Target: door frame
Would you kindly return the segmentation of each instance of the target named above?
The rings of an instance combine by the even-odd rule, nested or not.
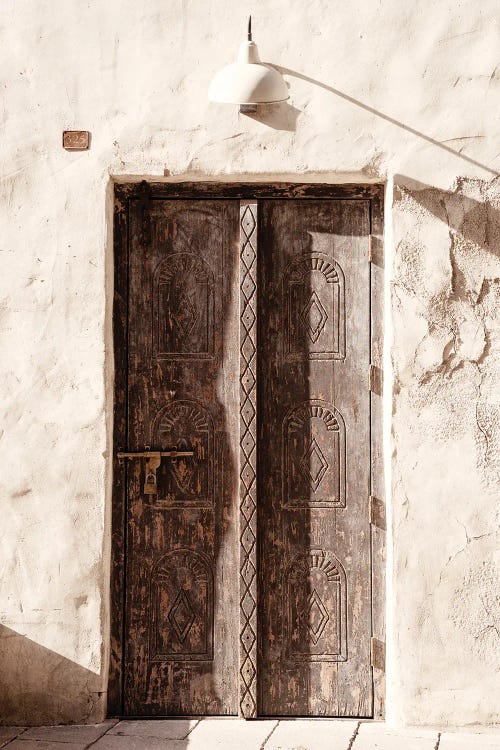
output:
[[[114,184],[114,213],[113,236],[114,261],[113,334],[115,376],[114,380],[111,539],[110,626],[110,654],[107,701],[107,716],[123,716],[123,664],[124,642],[126,517],[126,466],[117,459],[117,452],[126,449],[126,425],[128,378],[128,303],[129,289],[128,266],[128,201],[140,200],[146,224],[149,201],[169,199],[239,199],[242,203],[240,227],[240,258],[242,268],[256,279],[256,246],[245,231],[243,218],[245,206],[251,207],[261,199],[295,199],[368,200],[370,204],[369,262],[370,266],[370,461],[371,490],[367,503],[370,525],[371,549],[371,597],[372,619],[371,658],[373,689],[372,718],[383,719],[385,715],[385,558],[386,535],[383,459],[382,371],[384,320],[384,264],[383,241],[384,217],[384,184],[331,184],[278,182],[260,183],[181,182],[177,183],[142,181]],[[243,668],[250,658],[256,671],[255,646],[249,654],[240,638],[240,715],[250,719],[256,716],[256,679],[246,680]],[[241,511],[243,501],[256,503],[242,485],[240,491],[240,560],[249,559],[241,540],[241,522],[246,523]],[[242,334],[255,338],[255,331],[243,331],[242,315],[246,304],[255,304],[255,300],[248,300],[239,306]],[[240,631],[249,620],[249,614],[240,609]],[[240,591],[247,589],[250,582],[240,573]],[[240,450],[242,432],[249,428],[241,419],[240,424]],[[241,358],[240,379],[246,364]],[[248,253],[249,245],[252,251],[250,264]],[[248,398],[255,399],[255,393],[248,393]],[[255,550],[251,554],[256,568]],[[244,274],[240,273],[241,285]]]

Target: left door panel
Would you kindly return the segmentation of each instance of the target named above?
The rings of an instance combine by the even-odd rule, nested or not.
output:
[[[165,457],[156,472],[156,492],[145,493],[145,460],[128,461],[127,486],[124,651],[124,714],[138,716],[236,714],[238,710],[238,621],[237,458],[233,447],[238,444],[238,285],[239,205],[237,201],[152,200],[145,206],[143,201],[131,200],[129,206],[128,399],[127,430],[127,451],[162,450],[194,451],[192,456],[174,459]]]

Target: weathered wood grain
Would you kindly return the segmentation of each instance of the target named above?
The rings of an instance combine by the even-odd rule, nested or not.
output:
[[[113,319],[116,363],[114,450],[195,448],[196,462],[160,463],[157,495],[143,495],[143,464],[114,461],[111,604],[112,610],[108,713],[144,715],[238,713],[251,718],[259,714],[384,716],[384,673],[381,669],[370,670],[370,635],[385,642],[385,530],[369,524],[369,492],[383,500],[381,398],[368,392],[368,364],[382,365],[383,187],[378,185],[143,183],[115,185],[115,295]],[[251,241],[244,250],[243,219],[248,201],[257,228],[245,223]],[[368,257],[369,229],[372,233],[371,299]],[[258,293],[244,288],[245,278],[258,282]],[[188,612],[208,613],[205,624]],[[259,390],[257,416],[247,406],[255,404],[257,386]],[[257,274],[255,251],[259,237]]]
[[[381,191],[371,199],[371,231],[373,251],[371,266],[371,362],[383,374],[384,288],[383,225],[383,193]],[[385,524],[372,524],[371,531],[372,581],[372,622],[373,636],[384,644],[386,639],[385,614],[386,562],[386,533]],[[383,454],[383,414],[382,391],[379,387],[378,392],[371,392],[371,492],[381,506],[380,515],[385,507],[384,469]],[[373,705],[373,716],[377,719],[385,719],[385,670],[374,666],[373,671],[374,694]]]
[[[238,625],[237,457],[232,441],[238,433],[238,276],[239,205],[231,201],[153,201],[145,191],[141,200],[129,200],[129,236],[130,248],[128,366],[128,451],[155,450],[195,451],[193,457],[163,458],[157,471],[158,494],[144,494],[144,461],[129,462],[127,517],[124,713],[138,715],[237,714]]]
[[[375,184],[371,185],[349,184],[336,185],[324,183],[284,183],[280,182],[258,183],[250,183],[236,182],[232,183],[206,182],[191,182],[187,181],[174,183],[164,182],[155,182],[149,183],[152,199],[212,199],[221,198],[244,199],[252,201],[264,199],[313,199],[322,198],[348,200],[352,199],[381,200],[383,193],[383,186]],[[121,199],[141,197],[143,190],[141,186],[142,181],[115,184],[116,193]]]
[[[370,659],[371,613],[370,529],[368,508],[370,484],[370,401],[368,380],[370,359],[370,298],[368,253],[369,201],[289,201],[261,201],[259,248],[258,471],[259,517],[259,647],[260,713],[265,715],[370,716],[372,709],[372,685]]]
[[[117,453],[126,445],[127,393],[128,362],[127,347],[128,261],[128,199],[115,195],[114,210],[114,275],[113,326],[115,377],[114,400],[113,453],[112,529],[110,598],[111,618],[110,643],[110,661],[109,666],[107,711],[110,716],[120,715],[123,709],[123,606],[125,585],[124,572],[125,550],[125,513],[126,467],[117,459]]]

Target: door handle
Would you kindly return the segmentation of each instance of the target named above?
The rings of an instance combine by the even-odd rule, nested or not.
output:
[[[136,452],[117,452],[118,459],[145,459],[145,475],[143,491],[147,495],[157,494],[157,470],[161,463],[162,457],[174,458],[191,456],[195,455],[193,451],[179,451],[175,450],[165,451],[152,451],[151,450]]]

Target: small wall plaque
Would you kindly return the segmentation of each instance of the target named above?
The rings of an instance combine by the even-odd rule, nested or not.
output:
[[[77,131],[69,130],[67,131],[63,131],[63,147],[67,150],[88,150],[90,143],[90,131]]]

